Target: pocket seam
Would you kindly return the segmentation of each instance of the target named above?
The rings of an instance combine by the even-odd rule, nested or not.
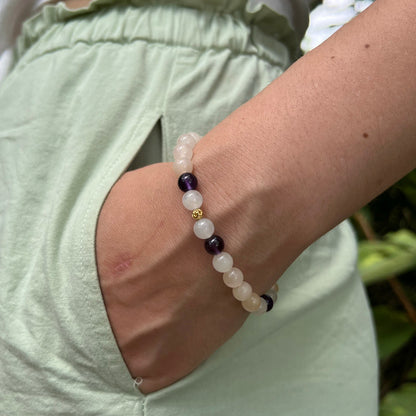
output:
[[[109,321],[102,294],[96,264],[96,247],[95,238],[98,218],[105,200],[113,185],[125,171],[131,158],[127,156],[131,153],[132,147],[138,152],[154,126],[160,118],[162,113],[160,109],[156,109],[153,113],[147,113],[147,117],[142,119],[135,127],[130,137],[126,140],[120,140],[120,149],[116,157],[102,167],[104,175],[100,177],[98,172],[96,181],[89,184],[93,188],[93,192],[80,216],[80,226],[77,231],[79,235],[74,234],[75,241],[73,247],[71,263],[75,269],[74,273],[78,271],[82,289],[82,301],[90,319],[86,323],[90,334],[94,335],[95,346],[89,341],[82,346],[87,349],[96,366],[104,374],[102,378],[106,380],[109,375],[114,382],[125,391],[129,391],[137,396],[145,397],[141,392],[134,388],[133,381],[119,349]],[[107,351],[111,348],[110,366],[98,359],[97,351]],[[137,143],[142,136],[142,140],[137,150]],[[94,282],[89,282],[90,277],[94,277]],[[100,309],[98,314],[96,309],[98,305]],[[130,385],[126,385],[128,379]],[[101,347],[96,348],[97,344]]]

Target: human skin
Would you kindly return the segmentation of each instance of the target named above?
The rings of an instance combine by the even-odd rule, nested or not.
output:
[[[76,9],[88,6],[89,2],[90,4],[92,0],[65,0],[64,2],[68,8],[72,9]],[[59,1],[60,0],[53,0],[51,1],[55,3]]]
[[[327,41],[300,59],[259,94],[240,107],[208,133],[194,148],[194,172],[199,181],[199,189],[204,198],[203,208],[226,243],[226,248],[257,294],[265,292],[307,246],[364,205],[416,166],[416,118],[413,113],[416,106],[416,53],[415,38],[416,2],[409,0],[398,3],[391,0],[378,0],[372,6],[337,32]],[[181,204],[182,193],[177,187],[171,163],[159,163],[126,173],[114,186],[104,204],[98,222],[96,240],[97,265],[104,300],[115,337],[132,377],[141,376],[144,380],[139,389],[145,394],[166,387],[194,370],[241,327],[248,315],[222,282],[221,275],[212,268],[211,259],[192,232],[193,220]]]

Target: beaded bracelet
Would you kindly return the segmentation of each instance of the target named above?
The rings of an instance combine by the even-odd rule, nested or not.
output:
[[[193,166],[192,159],[194,146],[202,138],[196,133],[192,132],[181,135],[178,139],[173,152],[174,160],[173,167],[176,174],[179,175],[178,186],[184,193],[182,200],[184,207],[192,212],[192,218],[196,220],[194,227],[194,232],[197,237],[205,240],[205,248],[207,252],[214,256],[212,262],[214,269],[223,274],[223,280],[226,286],[232,288],[233,296],[242,303],[242,307],[247,311],[257,314],[262,314],[271,310],[277,299],[278,286],[276,282],[269,291],[260,296],[253,292],[250,284],[244,280],[243,274],[241,270],[233,266],[233,257],[228,253],[223,251],[224,247],[224,240],[219,236],[214,234],[215,227],[212,221],[203,217],[203,211],[200,209],[203,201],[202,195],[196,190],[198,182],[196,177],[192,174]]]

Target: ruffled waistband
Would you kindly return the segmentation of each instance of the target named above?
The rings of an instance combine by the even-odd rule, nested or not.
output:
[[[88,7],[74,10],[66,7],[64,3],[44,6],[40,12],[25,22],[15,50],[15,63],[32,48],[40,38],[47,38],[48,48],[52,50],[80,41],[89,43],[118,40],[128,38],[145,36],[140,12],[144,10],[154,10],[158,13],[147,13],[146,20],[152,15],[152,22],[146,22],[147,36],[155,37],[157,41],[171,42],[197,48],[207,48],[226,47],[234,49],[239,53],[256,53],[285,68],[299,56],[299,39],[286,18],[263,4],[252,6],[245,0],[121,0],[94,0]],[[168,16],[176,9],[181,10],[182,17],[167,28]],[[102,16],[106,16],[107,24],[100,28],[98,22]],[[75,22],[82,20],[88,22],[80,29]],[[61,25],[59,36],[51,27]],[[126,9],[131,14],[125,15]],[[40,49],[36,53],[43,53]],[[281,58],[286,55],[286,59]]]

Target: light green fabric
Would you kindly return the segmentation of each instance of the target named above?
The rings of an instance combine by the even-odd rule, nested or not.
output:
[[[196,370],[173,385],[146,396],[136,390],[117,347],[103,304],[95,265],[94,234],[100,208],[112,185],[126,169],[169,160],[176,137],[189,130],[204,134],[244,102],[261,90],[289,65],[289,50],[275,35],[267,34],[256,24],[256,14],[246,14],[243,1],[233,2],[235,10],[218,9],[219,1],[200,1],[197,8],[152,2],[120,2],[100,1],[85,11],[69,12],[62,6],[49,6],[26,24],[16,52],[17,63],[0,88],[0,414],[10,416],[36,415],[165,416],[251,416],[265,414],[288,416],[375,416],[377,412],[377,369],[375,339],[368,305],[356,268],[356,244],[351,227],[346,221],[305,250],[280,280],[279,304],[264,316],[250,316],[241,329]],[[267,12],[278,34],[282,19]]]

